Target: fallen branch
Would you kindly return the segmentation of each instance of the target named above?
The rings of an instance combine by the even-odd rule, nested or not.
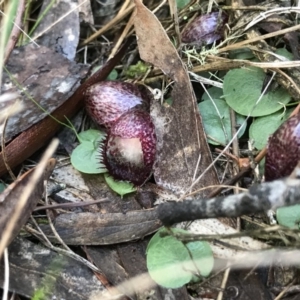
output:
[[[158,217],[166,226],[185,221],[191,221],[199,219],[223,217],[237,217],[248,214],[254,214],[263,212],[282,206],[288,206],[300,203],[300,164],[298,164],[292,176],[281,180],[277,180],[270,182],[266,182],[258,185],[254,185],[245,193],[223,197],[218,197],[210,199],[197,199],[189,201],[164,203],[158,206]]]

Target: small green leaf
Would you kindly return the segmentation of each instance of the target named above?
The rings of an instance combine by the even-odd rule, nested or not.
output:
[[[234,59],[245,60],[249,60],[255,57],[253,53],[250,49],[246,48],[240,48],[242,49],[238,49],[230,51],[229,56],[229,58]]]
[[[104,174],[105,180],[108,185],[110,188],[121,196],[122,199],[124,195],[137,191],[136,190],[136,189],[132,183],[125,181],[117,181],[113,179],[108,173]]]
[[[170,106],[172,105],[173,101],[171,97],[170,97],[166,99],[165,98],[164,103],[165,103]]]
[[[224,77],[223,89],[225,98],[228,105],[234,110],[241,115],[260,116],[268,115],[277,111],[290,101],[291,97],[284,88],[281,87],[269,92],[263,96],[260,102],[256,105],[257,101],[260,97],[265,77],[265,74],[262,69],[253,67],[230,70]]]
[[[2,8],[6,8],[5,15],[4,12],[2,16],[1,37],[1,41],[0,45],[4,47],[7,43],[12,30],[14,26],[14,22],[19,4],[19,0],[11,0],[11,1],[6,3],[8,4]]]
[[[278,208],[276,211],[276,217],[279,224],[290,228],[293,229],[299,229],[300,221],[300,205],[292,205],[294,206],[284,207]]]
[[[0,193],[2,193],[6,188],[7,187],[4,183],[0,182]]]
[[[107,172],[106,168],[105,167],[101,162],[100,164],[101,158],[101,153],[99,149],[95,148],[94,144],[90,142],[84,142],[80,144],[79,144],[73,151],[71,155],[71,162],[74,168],[81,172],[89,174],[97,174]]]
[[[105,166],[101,163],[101,146],[100,148],[101,143],[105,137],[105,134],[100,131],[91,129],[84,132],[79,133],[78,137],[81,143],[74,149],[71,155],[71,162],[74,168],[81,172],[89,174],[97,174],[107,172]]]
[[[114,68],[107,77],[106,80],[116,80],[118,77],[118,73]],[[95,66],[93,69],[91,74],[93,75],[95,73],[103,67],[102,65],[97,65],[99,66]]]
[[[138,61],[138,63],[134,65],[129,66],[129,68],[125,71],[125,75],[131,78],[136,78],[144,75],[147,71],[149,67],[147,64],[141,61]]]
[[[207,100],[199,103],[198,106],[202,119],[204,126],[205,131],[208,137],[208,142],[212,144],[217,145],[221,144],[224,145],[228,143],[232,137],[231,131],[230,109],[224,100],[213,100],[213,103],[211,100]],[[241,126],[246,118],[236,113],[236,121],[237,125]],[[239,133],[238,138],[242,136],[246,128],[246,123],[245,123]],[[209,139],[210,136],[213,140]]]
[[[219,100],[221,100],[223,96],[223,90],[220,88],[215,87],[211,87],[207,89],[207,94],[205,91],[202,97],[203,102],[204,101],[212,99]]]
[[[294,55],[285,48],[279,48],[277,49],[276,49],[275,53],[284,57],[288,60],[292,61],[294,59]]]
[[[81,143],[86,142],[90,142],[94,144],[97,143],[102,142],[105,138],[106,134],[104,132],[97,130],[93,129],[89,129],[89,130],[81,132],[78,134],[79,140]]]
[[[147,267],[150,275],[155,282],[167,288],[178,288],[189,282],[193,279],[195,274],[206,276],[211,272],[213,265],[213,259],[212,252],[208,243],[206,242],[195,242],[187,243],[186,245],[172,236],[168,235],[162,237],[160,233],[167,233],[166,229],[163,228],[156,233],[149,242],[147,249]],[[187,231],[180,229],[171,229],[175,233],[185,234]]]
[[[209,276],[213,268],[214,264],[214,263],[213,253],[210,246],[208,242],[202,241],[197,241],[193,242],[190,242],[186,244],[186,245],[189,250],[193,260],[200,274],[205,277]]]
[[[264,174],[265,168],[265,156],[260,162],[258,166],[259,170],[259,174]]]
[[[118,73],[114,68],[110,73],[107,78],[107,80],[116,80],[118,77]]]
[[[176,0],[177,4],[177,8],[180,9],[184,8],[185,6],[191,2],[191,0]]]
[[[266,146],[269,136],[274,133],[277,128],[287,119],[290,114],[291,110],[289,110],[284,113],[280,112],[278,112],[274,113],[267,116],[261,117],[258,118],[254,120],[250,126],[249,130],[249,134],[250,138],[254,141],[254,147],[259,150],[263,149]]]

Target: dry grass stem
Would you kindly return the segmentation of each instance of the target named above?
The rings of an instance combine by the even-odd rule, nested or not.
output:
[[[6,300],[8,299],[9,287],[9,282],[10,278],[9,273],[9,259],[8,250],[6,247],[3,254],[4,264],[4,278],[3,291],[2,300]]]
[[[280,7],[272,9],[271,9],[265,12],[262,12],[256,17],[245,27],[244,31],[246,31],[256,24],[275,14],[276,15],[278,15],[286,13],[300,13],[300,8],[298,7]]]
[[[52,28],[56,25],[62,20],[74,11],[76,10],[86,2],[89,0],[83,0],[83,2],[78,5],[59,18],[48,27],[44,30],[32,38],[31,41],[33,42],[43,35]]]
[[[103,34],[117,24],[133,11],[135,5],[133,4],[128,7],[128,8],[124,10],[123,14],[114,18],[100,29],[89,37],[90,38],[85,39],[80,45],[81,47],[86,45],[91,42],[99,36]]]
[[[41,177],[49,159],[51,158],[57,147],[59,142],[55,138],[50,144],[44,154],[40,162],[35,169],[28,183],[24,189],[24,191],[21,196],[18,204],[8,223],[7,224],[2,236],[0,243],[0,258],[2,255],[4,250],[7,246],[8,242],[9,241],[15,225],[29,197],[34,189],[36,184]]]
[[[224,47],[217,50],[219,54],[230,50],[239,49],[243,46],[249,45],[249,44],[263,40],[280,35],[282,35],[286,33],[292,32],[300,29],[300,25],[296,25],[291,27],[267,34],[263,35],[250,39],[230,45]]]
[[[294,265],[299,263],[300,250],[292,250],[270,249],[272,250],[255,251],[252,252],[246,251],[228,259],[228,265],[231,270],[238,270],[247,268],[250,269],[255,266],[267,267],[279,264],[281,267]],[[96,293],[89,298],[89,300],[114,300],[119,299],[125,296],[131,296],[137,293],[151,289],[155,284],[147,272],[132,278],[115,287],[111,288],[109,292],[107,291],[100,293]],[[224,260],[222,259],[215,258],[215,270],[223,269],[224,265]],[[157,272],[168,272],[168,269],[163,268]]]
[[[237,130],[235,135],[233,136],[229,142],[225,147],[223,150],[211,163],[204,171],[191,185],[187,191],[181,196],[180,200],[182,200],[189,191],[191,189],[200,181],[210,168],[212,168],[219,159],[223,154],[223,152],[226,152],[229,148],[235,138],[237,137],[243,126],[243,123],[238,130]],[[274,71],[272,76],[266,85],[264,89],[259,98],[256,102],[254,108],[253,106],[253,110],[256,106],[261,100],[272,81],[275,75],[275,73]],[[248,115],[244,121],[245,124],[250,117],[251,113],[251,110]]]

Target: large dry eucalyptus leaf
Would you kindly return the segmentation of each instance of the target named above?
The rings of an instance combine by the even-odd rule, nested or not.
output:
[[[43,15],[42,19],[33,35],[36,36],[44,32],[45,32],[41,37],[37,39],[37,43],[52,49],[64,56],[70,60],[73,61],[75,57],[79,39],[79,29],[80,22],[78,9],[73,10],[78,4],[78,0],[62,0],[58,1],[51,5],[52,0],[44,0],[41,9],[42,14],[50,5],[50,8],[45,15]],[[69,13],[72,9],[73,11]],[[59,23],[57,21],[60,19]]]
[[[41,299],[45,300],[58,299],[88,300],[93,293],[102,292],[104,288],[92,271],[82,264],[73,259],[59,254],[51,250],[21,238],[16,238],[9,247],[9,260],[10,264],[9,269],[10,274],[9,281],[9,289],[30,299]],[[4,268],[3,261],[1,261],[0,268],[0,284],[3,285],[4,279]]]
[[[97,213],[71,213],[59,215],[55,220],[55,226],[56,230],[62,239],[69,245],[102,245],[115,244],[140,239],[154,232],[163,225],[157,219],[157,214],[155,209],[151,209],[149,210],[132,211],[125,213],[107,213],[103,214]],[[41,225],[41,227],[46,234],[51,234],[51,230],[49,226],[45,225]]]
[[[81,80],[86,76],[88,68],[87,66],[82,65],[71,62],[60,54],[56,53],[52,50],[42,46],[40,48],[30,44],[23,47],[17,48],[12,52],[6,67],[11,74],[25,91],[41,106],[49,113],[51,113],[65,102],[75,91],[79,85]],[[9,141],[21,132],[27,129],[45,117],[47,114],[22,92],[10,78],[8,72],[3,73],[2,92],[8,91],[15,92],[19,92],[24,106],[24,110],[9,119],[5,134],[5,142]],[[0,103],[0,110],[5,107],[5,103]],[[2,132],[0,132],[0,138],[2,138]]]
[[[163,187],[170,189],[179,194],[181,194],[187,190],[192,183],[194,175],[199,176],[212,161],[211,155],[206,140],[200,116],[197,110],[196,99],[188,75],[182,62],[176,50],[155,15],[146,8],[140,0],[135,0],[136,6],[136,13],[134,21],[140,55],[142,59],[154,65],[159,68],[174,81],[172,95],[172,106],[164,106],[157,102],[152,105],[151,112],[156,128],[158,139],[157,162],[154,168],[154,174],[157,184]],[[215,169],[211,168],[196,186],[198,188],[218,183]],[[202,192],[202,196],[207,195],[208,190]],[[201,161],[197,169],[197,161]]]
[[[5,229],[12,215],[15,211],[19,203],[21,196],[28,185],[30,181],[34,171],[34,169],[32,169],[24,174],[8,187],[5,191],[0,194],[0,237],[2,236]],[[55,166],[55,159],[50,159],[48,162],[43,174],[40,178],[33,190],[25,205],[19,218],[17,223],[16,223],[10,238],[10,242],[20,231],[22,226],[26,223],[36,205],[41,198],[43,194],[44,190],[44,180],[47,180],[50,176]]]

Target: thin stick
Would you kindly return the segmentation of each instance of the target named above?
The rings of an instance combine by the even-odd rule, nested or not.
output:
[[[36,184],[42,175],[48,161],[51,157],[56,149],[59,143],[60,142],[56,139],[51,142],[51,143],[45,152],[40,162],[37,166],[32,174],[30,179],[21,196],[19,202],[8,223],[7,223],[0,241],[0,257],[1,257],[9,241],[14,228],[21,214],[23,209],[29,198]]]
[[[226,268],[226,270],[225,270],[221,284],[221,289],[218,294],[217,299],[218,300],[222,300],[223,298],[224,292],[228,279],[230,271],[230,268]]]
[[[128,6],[130,4],[131,0],[126,0],[123,4],[116,16],[117,17],[123,16],[122,15]]]
[[[275,32],[263,35],[250,39],[237,43],[227,46],[217,50],[219,54],[220,53],[225,52],[231,50],[239,48],[239,47],[263,40],[276,36],[295,31],[300,29],[300,24],[285,29],[279,30]]]
[[[2,300],[6,300],[8,299],[9,285],[9,263],[8,250],[9,249],[5,248],[4,253],[4,280],[3,293]]]
[[[123,41],[126,37],[131,29],[133,25],[134,19],[134,13],[133,13],[130,18],[125,27],[122,33],[117,42],[112,50],[108,59],[110,59],[115,56],[115,55]]]
[[[20,102],[16,101],[13,105],[10,106],[7,112],[6,117],[4,121],[2,133],[1,145],[3,156],[3,161],[8,172],[12,179],[12,180],[16,180],[16,177],[12,171],[8,163],[7,158],[5,144],[5,134],[7,123],[9,118],[12,114],[13,111],[15,111],[15,106]]]
[[[47,220],[48,218],[49,225],[53,233],[56,238],[61,244],[67,251],[72,252],[71,250],[65,243],[59,235],[56,230],[54,226],[50,215],[50,211],[48,210],[46,210]],[[46,205],[49,205],[48,197],[47,192],[47,184],[46,180],[44,185],[45,187],[45,201]]]
[[[25,0],[19,0],[18,6],[15,19],[13,25],[14,23],[14,25],[10,34],[10,36],[7,44],[5,49],[4,60],[3,64],[6,64],[7,59],[9,58],[10,54],[14,48],[17,41],[22,30],[21,27],[22,22],[22,18],[25,7]]]
[[[210,164],[203,172],[190,186],[184,193],[180,198],[179,200],[182,200],[191,188],[192,188],[200,181],[210,168],[212,168],[216,162],[222,155],[222,153],[220,153]],[[272,77],[271,78],[260,96],[257,100],[255,104],[252,109],[253,110],[261,100],[264,95],[265,95],[266,91],[269,86],[275,75],[275,72],[274,72]],[[230,146],[232,142],[235,138],[235,135],[226,146],[223,151],[227,151]],[[245,124],[247,121],[250,117],[252,111],[250,111],[244,122]],[[242,125],[237,131],[236,134],[237,136],[240,131],[241,131],[243,124]]]
[[[121,16],[116,17],[109,22],[96,32],[86,39],[80,44],[80,47],[87,45],[89,43],[99,36],[120,22],[120,20],[124,19],[129,13],[131,13],[135,6],[134,4],[133,4],[126,9]]]
[[[56,25],[62,20],[74,11],[76,10],[86,2],[89,0],[84,0],[84,1],[69,11],[58,19],[48,27],[44,30],[32,38],[31,41],[32,42],[36,40],[41,36],[44,34]]]
[[[48,247],[51,250],[64,255],[73,259],[81,263],[93,271],[98,273],[101,274],[102,272],[94,265],[90,262],[79,255],[78,255],[72,251],[69,251],[53,246],[49,239],[47,237],[38,225],[36,221],[32,217],[33,222],[38,230],[38,231],[40,235],[37,234],[37,231],[32,228],[28,226],[25,229],[33,235],[34,235],[42,242],[44,246]]]

